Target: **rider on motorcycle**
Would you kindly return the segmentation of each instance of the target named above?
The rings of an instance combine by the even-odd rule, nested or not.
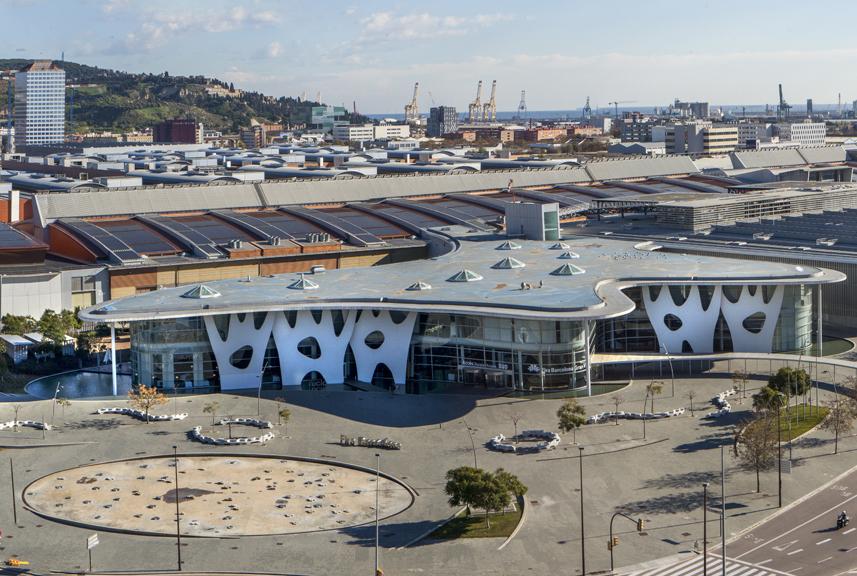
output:
[[[837,518],[837,524],[841,525],[842,526],[846,525],[849,521],[848,515],[847,515],[846,511],[843,510]]]

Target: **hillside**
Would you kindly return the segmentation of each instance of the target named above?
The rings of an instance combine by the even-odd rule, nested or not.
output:
[[[251,118],[290,125],[305,124],[309,121],[311,108],[319,104],[290,97],[275,98],[260,93],[236,90],[228,96],[208,94],[206,88],[217,88],[227,91],[232,87],[221,80],[196,76],[171,76],[167,73],[159,74],[135,74],[64,61],[68,84],[81,85],[73,90],[73,131],[80,132],[107,130],[118,131],[140,130],[163,120],[175,117],[191,117],[204,124],[207,129],[235,132],[241,127],[249,125]],[[0,70],[17,70],[32,61],[21,59],[0,59]],[[0,94],[6,94],[5,82],[0,81]],[[72,89],[68,88],[68,103],[72,102]],[[67,110],[67,118],[72,118],[71,113]]]

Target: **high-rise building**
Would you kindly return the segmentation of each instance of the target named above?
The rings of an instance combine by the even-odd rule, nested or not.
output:
[[[805,122],[790,123],[786,122],[774,124],[774,129],[775,135],[779,136],[781,141],[789,141],[794,142],[802,146],[820,146],[825,144],[826,138],[826,123],[820,122],[803,121]]]
[[[430,109],[430,114],[427,125],[427,136],[432,137],[443,137],[444,135],[456,132],[458,127],[458,115],[455,107],[447,106],[438,106]]]
[[[15,74],[15,107],[14,111],[15,131],[15,143],[16,147],[62,143],[65,138],[65,71],[51,61],[39,60],[27,65]]]
[[[738,128],[734,125],[716,125],[707,121],[696,121],[682,124],[676,124],[668,127],[666,134],[666,142],[667,152],[673,154],[713,155],[729,153],[735,150],[738,145]]]
[[[194,144],[203,142],[203,136],[204,130],[202,124],[196,122],[192,119],[185,119],[175,118],[159,123],[153,127],[153,142],[158,143]]]

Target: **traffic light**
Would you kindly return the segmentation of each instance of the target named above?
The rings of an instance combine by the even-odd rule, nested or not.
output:
[[[612,550],[614,548],[619,545],[619,539],[617,536],[613,536],[611,540],[608,541],[608,550]]]
[[[637,522],[637,531],[642,533],[645,529],[645,520],[643,519],[638,519]]]

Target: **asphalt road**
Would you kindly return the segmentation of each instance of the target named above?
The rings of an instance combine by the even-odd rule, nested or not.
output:
[[[734,542],[727,544],[728,557],[739,561],[789,574],[830,576],[857,571],[857,523],[853,520],[857,515],[857,470],[853,469],[803,501],[747,532]],[[841,530],[836,530],[836,516],[842,510],[846,510],[852,519],[852,524]]]

